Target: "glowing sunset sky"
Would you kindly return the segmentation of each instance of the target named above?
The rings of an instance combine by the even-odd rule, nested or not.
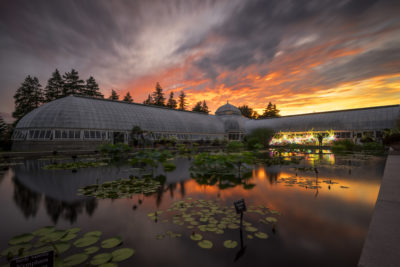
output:
[[[104,0],[80,1],[0,1],[0,112],[11,113],[14,107],[13,98],[15,91],[27,75],[37,76],[44,87],[56,67],[63,73],[73,68],[78,70],[81,78],[86,79],[91,75],[96,78],[103,93],[107,97],[113,87],[122,96],[129,90],[135,102],[142,102],[154,88],[156,82],[160,82],[166,93],[184,90],[191,105],[200,100],[206,100],[212,112],[228,100],[235,105],[247,104],[260,112],[271,101],[277,105],[283,115],[393,104],[400,104],[400,1],[373,1],[369,0],[349,1],[298,1],[270,0],[266,1],[240,0],[214,1],[108,1]]]

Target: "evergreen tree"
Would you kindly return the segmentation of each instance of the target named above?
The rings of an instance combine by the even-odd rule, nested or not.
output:
[[[163,90],[158,82],[156,84],[155,90],[152,95],[153,99],[153,104],[159,106],[165,106],[165,99],[164,95]]]
[[[186,104],[187,106],[186,100],[186,96],[184,92],[182,90],[181,93],[180,92],[178,103],[179,101],[178,109],[181,110],[186,110]]]
[[[52,74],[52,76],[48,81],[44,91],[44,102],[49,102],[62,97],[63,95],[63,91],[64,83],[62,78],[57,68]]]
[[[104,98],[103,94],[101,93],[98,85],[94,78],[91,75],[86,81],[86,85],[85,83],[84,89],[82,93],[86,96],[95,97]]]
[[[203,100],[202,105],[202,111],[201,112],[208,114],[209,114],[209,110],[205,100]]]
[[[177,102],[174,98],[174,94],[175,93],[171,92],[167,103],[167,107],[172,109],[176,109],[177,107]]]
[[[200,100],[199,103],[198,101],[194,107],[193,107],[192,111],[197,112],[202,112],[202,103]]]
[[[0,118],[0,139],[2,139],[2,138],[5,134],[7,130],[7,125],[3,119],[1,115]]]
[[[129,92],[127,92],[127,93],[123,99],[123,101],[127,102],[131,102],[129,103],[133,102],[133,100]]]
[[[143,102],[144,103],[142,104],[151,105],[153,104],[153,100],[150,94],[149,94],[147,99]]]
[[[40,104],[44,102],[43,92],[41,86],[37,77],[27,76],[24,81],[21,85],[17,90],[14,96],[15,104],[15,110],[12,115],[18,120],[31,111],[36,108],[40,106]]]
[[[113,89],[112,88],[111,95],[109,97],[110,100],[119,100],[119,96],[115,90]]]
[[[84,93],[84,81],[79,78],[79,74],[76,70],[72,69],[71,72],[67,72],[63,75],[64,81],[63,96],[74,95],[83,95]]]
[[[256,119],[258,116],[257,112],[255,111],[247,105],[242,105],[244,106],[239,106],[238,108],[241,112],[243,116],[251,119]]]
[[[269,118],[280,117],[279,112],[281,111],[276,108],[276,105],[273,105],[270,101],[268,105],[265,109],[263,114],[259,116],[260,119],[265,118]]]

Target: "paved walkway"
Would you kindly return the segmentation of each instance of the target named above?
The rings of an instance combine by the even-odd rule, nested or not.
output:
[[[400,153],[397,151],[392,153],[388,156],[380,189],[373,216],[369,228],[368,234],[364,244],[359,263],[359,267],[396,267],[400,266]]]

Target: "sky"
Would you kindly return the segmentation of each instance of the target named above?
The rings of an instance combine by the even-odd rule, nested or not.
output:
[[[78,1],[6,0],[0,2],[0,112],[4,114],[11,113],[14,108],[13,95],[27,75],[37,76],[44,87],[56,67],[63,73],[75,68],[82,79],[94,76],[106,98],[114,88],[121,96],[129,91],[135,102],[143,102],[159,81],[167,96],[172,91],[177,95],[183,90],[186,94],[191,108],[197,101],[206,100],[212,112],[227,102],[237,106],[246,104],[261,113],[270,101],[277,105],[283,115],[396,104],[400,104],[400,1],[346,0],[285,1],[279,0],[164,1],[82,0]]]

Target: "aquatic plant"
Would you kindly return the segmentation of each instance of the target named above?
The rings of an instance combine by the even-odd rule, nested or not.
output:
[[[128,198],[135,194],[148,194],[156,192],[161,185],[161,183],[157,180],[149,178],[138,178],[133,176],[128,179],[117,179],[119,180],[105,182],[101,184],[97,184],[86,186],[82,188],[78,189],[78,195],[91,196],[102,199],[109,198],[113,199],[120,198]]]
[[[160,210],[147,214],[150,220],[156,222],[171,222],[167,218],[171,218],[173,224],[189,229],[190,235],[175,233],[169,231],[165,234],[156,234],[156,240],[163,240],[166,236],[177,237],[187,237],[196,242],[200,248],[207,249],[213,248],[215,242],[212,241],[212,237],[216,235],[222,235],[227,232],[240,229],[240,219],[233,206],[223,206],[219,201],[207,200],[193,200],[191,197],[186,199],[174,202],[164,211]],[[246,220],[243,220],[243,230],[252,233],[251,240],[254,236],[260,239],[264,239],[269,238],[267,234],[258,230],[262,227],[274,226],[280,213],[275,210],[269,209],[261,205],[259,206],[249,205],[247,212],[253,214],[248,218],[253,218],[258,215],[262,217],[258,220],[259,226]],[[225,240],[222,245],[227,248],[234,248],[238,245],[236,241],[232,240]],[[199,232],[206,234],[208,239],[204,239],[204,235]]]
[[[70,170],[84,168],[93,167],[97,167],[106,166],[109,164],[105,162],[87,162],[79,161],[77,162],[62,163],[56,164],[52,164],[44,166],[43,169],[48,170]]]
[[[99,243],[102,235],[102,231],[93,231],[85,233],[78,236],[82,229],[76,227],[64,230],[55,228],[54,226],[47,226],[36,230],[31,233],[20,234],[10,239],[8,243],[9,247],[1,251],[0,255],[7,258],[9,261],[15,258],[23,257],[53,250],[55,253],[55,266],[75,266],[87,264],[97,265],[108,264],[117,267],[117,263],[129,259],[136,251],[129,248],[121,248],[110,250],[122,244],[122,239],[119,237],[113,237],[101,241],[101,248],[92,245]]]

